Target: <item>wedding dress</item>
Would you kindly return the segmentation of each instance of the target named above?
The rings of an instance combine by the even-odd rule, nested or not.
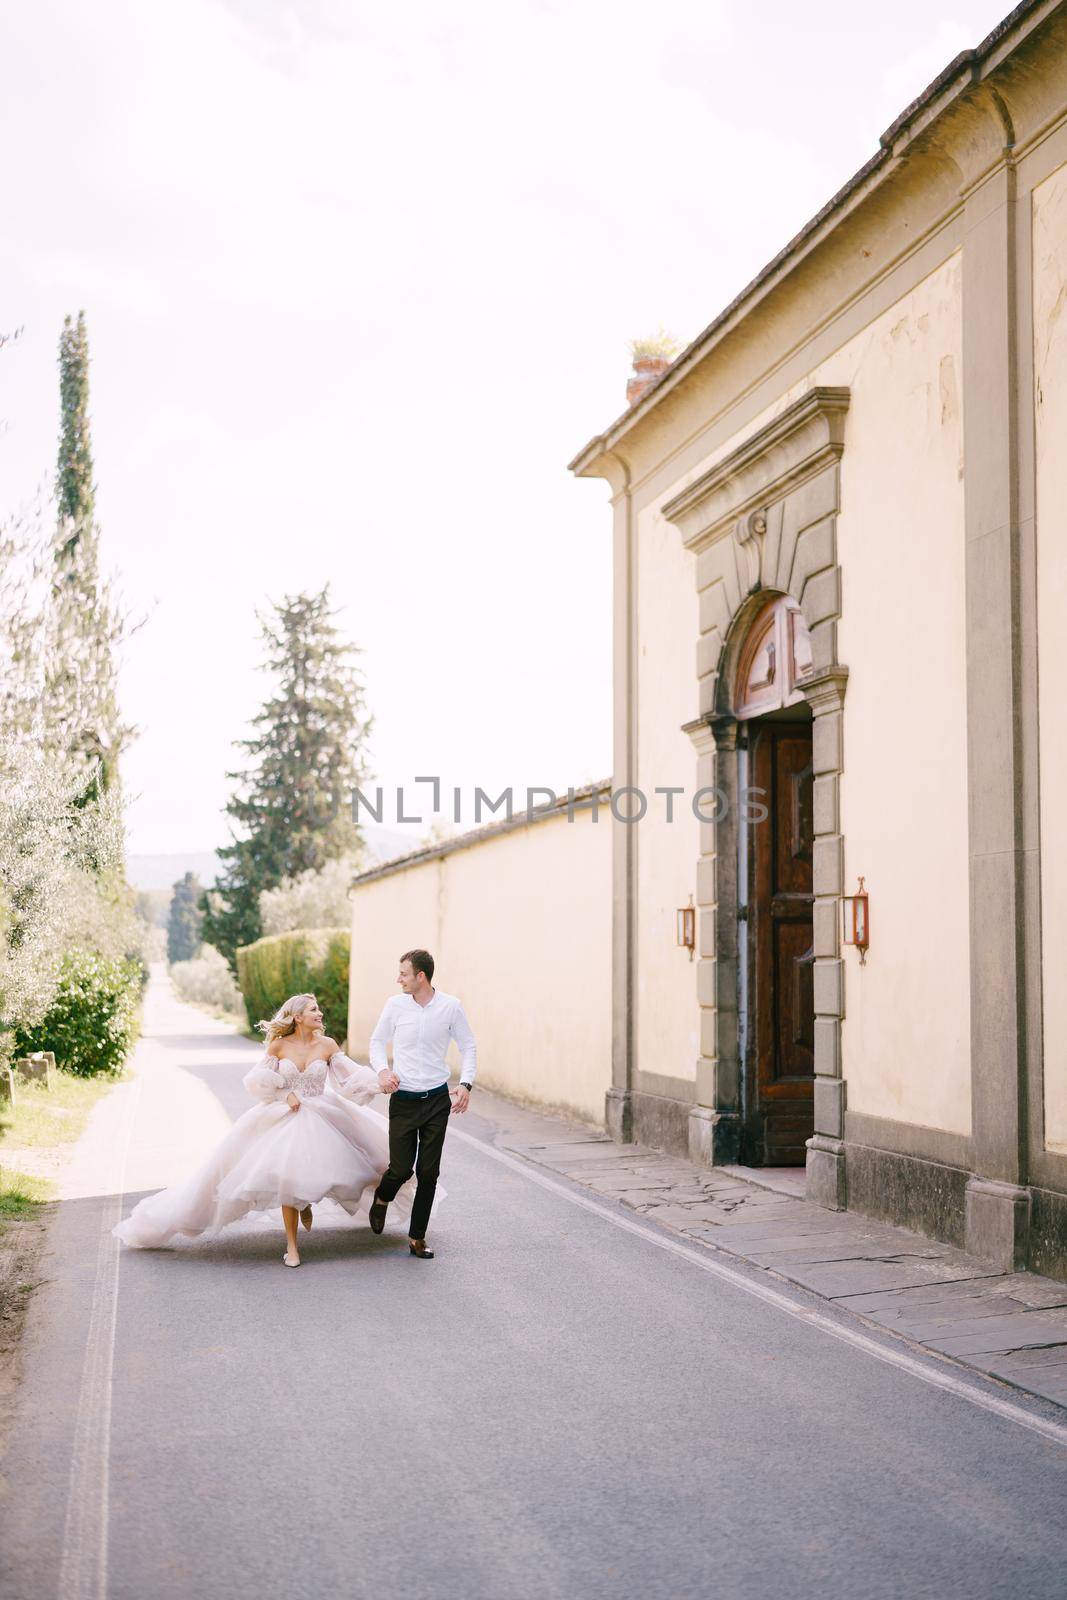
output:
[[[337,1051],[329,1060],[317,1060],[300,1069],[294,1062],[265,1055],[244,1077],[244,1086],[260,1103],[241,1115],[200,1169],[181,1182],[141,1201],[113,1231],[128,1247],[159,1248],[180,1235],[194,1237],[222,1228],[252,1212],[271,1211],[285,1204],[298,1209],[330,1201],[352,1216],[369,1211],[375,1189],[389,1162],[388,1121],[366,1105],[379,1091],[377,1073]],[[416,1185],[413,1177],[399,1190],[395,1202],[403,1216],[409,1215]],[[296,1112],[286,1102],[291,1093],[299,1099]]]

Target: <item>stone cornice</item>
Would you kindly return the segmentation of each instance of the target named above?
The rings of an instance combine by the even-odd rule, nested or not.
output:
[[[737,749],[739,726],[737,718],[731,714],[720,714],[708,713],[681,725],[681,731],[687,734],[692,741],[697,755],[704,756],[714,752],[731,752]]]
[[[953,203],[1007,146],[1024,146],[1046,120],[1038,111],[1040,96],[1034,92],[1036,76],[1056,84],[1067,52],[1067,14],[1062,0],[1030,0],[1015,7],[979,45],[958,55],[882,134],[878,150],[710,324],[638,402],[587,443],[568,465],[577,476],[606,476],[604,452],[618,450],[664,400],[685,384],[761,301],[778,290],[802,261],[829,242],[844,220],[874,199],[902,168],[942,139],[946,143],[933,165],[957,164],[960,178]],[[1040,74],[1026,54],[1044,57]],[[1060,98],[1055,115],[1063,114]]]
[[[748,513],[765,507],[842,455],[845,418],[851,397],[846,387],[815,387],[808,392],[662,507],[664,517],[679,526],[685,546],[695,551],[714,541]]]
[[[819,672],[808,674],[797,681],[798,688],[802,689],[807,700],[816,716],[829,711],[839,710],[843,705],[848,678],[848,668],[841,665],[836,665]]]
[[[681,731],[688,735],[693,743],[697,755],[701,756],[711,753],[715,748],[715,737],[709,718],[704,715],[681,725]]]

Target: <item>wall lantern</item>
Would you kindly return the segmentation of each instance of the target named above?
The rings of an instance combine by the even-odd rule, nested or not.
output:
[[[677,909],[677,935],[676,940],[678,947],[688,949],[691,962],[693,958],[695,947],[696,915],[691,893],[688,906]]]
[[[870,940],[869,894],[866,890],[864,877],[860,876],[858,880],[857,892],[853,895],[843,897],[843,936],[844,942],[855,946],[860,952],[860,964],[864,965]]]

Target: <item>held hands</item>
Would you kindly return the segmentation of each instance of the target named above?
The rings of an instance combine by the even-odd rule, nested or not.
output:
[[[391,1094],[399,1087],[399,1078],[387,1068],[383,1068],[378,1074],[379,1087],[382,1093]]]
[[[466,1112],[469,1106],[470,1094],[466,1088],[460,1085],[454,1093],[452,1105],[452,1112],[459,1114]]]
[[[300,1100],[292,1091],[286,1098],[286,1103],[292,1112],[297,1112],[300,1108]]]

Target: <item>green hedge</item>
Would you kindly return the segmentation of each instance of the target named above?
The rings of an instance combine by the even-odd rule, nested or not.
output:
[[[61,962],[58,990],[43,1021],[33,1029],[16,1032],[16,1051],[20,1055],[42,1050],[54,1052],[58,1066],[82,1077],[119,1071],[138,1037],[142,971],[140,962],[128,958],[113,960],[92,952],[74,949]]]
[[[343,929],[311,929],[264,937],[236,951],[237,975],[250,1026],[254,1028],[261,1019],[269,1019],[290,995],[306,992],[315,995],[324,1014],[326,1032],[342,1042],[347,1034],[349,979],[350,932]]]

